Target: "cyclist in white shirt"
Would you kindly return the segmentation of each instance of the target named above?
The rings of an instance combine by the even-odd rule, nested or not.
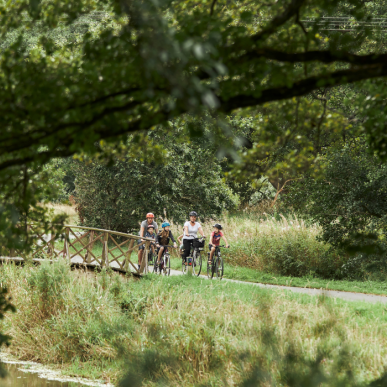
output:
[[[198,215],[195,211],[191,211],[189,215],[190,217],[190,221],[185,222],[184,227],[184,233],[183,240],[184,252],[183,256],[185,261],[188,256],[189,256],[193,240],[198,237],[197,236],[198,231],[205,239],[205,236],[200,223],[196,221]]]

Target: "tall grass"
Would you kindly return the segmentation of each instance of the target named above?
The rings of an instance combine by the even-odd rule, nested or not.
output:
[[[224,215],[221,221],[224,233],[231,246],[230,250],[222,250],[227,263],[232,265],[250,268],[269,273],[287,276],[317,275],[326,278],[342,278],[341,266],[348,261],[348,257],[340,251],[335,250],[325,243],[319,242],[316,238],[320,232],[320,228],[316,225],[306,225],[304,221],[300,220],[295,216],[290,215],[286,217],[281,214],[276,216],[264,214],[247,214],[235,216]],[[216,222],[207,222],[202,225],[207,237],[213,230],[212,225]],[[172,229],[178,235],[182,233],[182,227],[173,224]]]
[[[345,253],[334,249],[329,245],[319,241],[315,238],[320,234],[320,228],[316,225],[306,225],[304,221],[300,220],[294,215],[288,214],[286,217],[278,213],[268,214],[264,212],[246,212],[235,215],[225,213],[220,221],[223,226],[224,232],[231,246],[230,250],[224,250],[224,256],[228,264],[257,270],[275,275],[298,277],[310,275],[328,279],[341,279],[344,275],[342,268],[349,258]],[[171,230],[176,238],[183,233],[183,226],[171,222]],[[67,211],[75,219],[76,214],[73,207],[62,205],[55,207],[55,211]],[[202,223],[205,234],[209,237],[213,229],[214,220]],[[101,245],[97,242],[94,246],[95,253],[100,255]],[[178,255],[177,251],[172,251],[174,256]]]
[[[187,276],[164,278],[149,276],[140,281],[127,278],[105,271],[95,276],[72,271],[66,264],[60,262],[39,267],[17,268],[11,264],[0,268],[1,284],[8,286],[18,311],[5,317],[1,328],[13,337],[10,352],[22,359],[58,364],[71,374],[90,374],[115,380],[125,377],[121,385],[132,386],[165,384],[172,386],[219,385],[273,385],[293,386],[290,378],[296,378],[302,386],[331,386],[343,379],[343,385],[353,386],[382,376],[387,359],[387,314],[378,305],[352,304],[338,301],[264,290],[247,285],[213,282]],[[306,377],[319,380],[319,384],[307,384]]]
[[[43,206],[50,210],[51,210],[54,215],[64,214],[68,216],[67,224],[77,225],[79,221],[78,213],[77,212],[74,206],[69,205],[65,204],[55,203],[45,203],[47,204],[43,204]]]

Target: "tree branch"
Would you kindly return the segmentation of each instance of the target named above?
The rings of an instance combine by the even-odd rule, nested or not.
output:
[[[321,51],[316,50],[314,51],[309,51],[301,53],[288,53],[268,48],[251,50],[234,60],[235,64],[239,64],[248,61],[263,58],[292,63],[301,62],[317,61],[328,64],[336,61],[349,63],[353,65],[363,66],[367,65],[382,64],[387,63],[387,54],[380,54],[358,55],[340,51],[331,51],[327,50]]]
[[[213,0],[211,5],[210,12],[210,16],[212,16],[214,11],[214,10],[217,0]]]
[[[259,105],[263,104],[267,102],[282,100],[305,95],[318,88],[323,87],[329,88],[340,85],[352,83],[358,81],[379,77],[387,75],[387,63],[379,66],[367,66],[354,69],[337,71],[325,76],[314,76],[293,83],[291,87],[284,86],[275,88],[270,88],[262,91],[259,96],[241,94],[233,97],[226,100],[218,97],[221,103],[221,111],[228,112],[238,108],[242,108]]]
[[[251,37],[253,41],[257,41],[264,37],[268,36],[275,32],[276,32],[277,28],[281,26],[298,13],[301,7],[305,2],[305,0],[292,0],[288,6],[282,14],[278,15],[272,19],[268,26],[264,29]]]

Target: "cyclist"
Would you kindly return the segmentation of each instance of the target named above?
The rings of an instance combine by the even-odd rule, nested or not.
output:
[[[146,220],[145,220],[141,222],[140,233],[139,232],[140,237],[145,237],[145,234],[149,225],[153,225],[154,229],[155,232],[158,233],[158,228],[157,224],[154,220],[154,214],[149,212],[146,216]],[[142,258],[144,247],[143,240],[140,239],[138,242],[139,246],[138,257],[138,263],[140,269]]]
[[[155,248],[156,240],[157,236],[154,231],[154,227],[151,223],[151,225],[148,225],[147,230],[146,234],[145,232],[145,237],[147,238],[151,238],[155,240],[155,243],[151,242],[150,245],[151,248],[153,253],[155,252]],[[144,240],[143,241],[144,243]]]
[[[208,263],[210,264],[212,263],[212,259],[216,249],[216,247],[220,245],[220,239],[223,238],[226,244],[226,247],[229,248],[229,245],[226,238],[222,232],[222,226],[218,223],[217,223],[213,225],[214,230],[211,234],[210,238],[209,245],[210,254]]]
[[[205,239],[205,236],[200,223],[196,221],[198,216],[196,212],[195,211],[191,211],[189,215],[190,217],[190,221],[185,222],[184,227],[183,245],[184,249],[184,261],[186,262],[188,256],[189,256],[192,244],[194,239],[197,238],[197,233],[199,232]]]
[[[164,251],[164,249],[166,253],[168,250],[167,245],[169,244],[170,238],[173,242],[176,249],[177,245],[173,235],[171,231],[170,230],[170,225],[168,222],[164,222],[162,225],[163,230],[158,234],[157,233],[156,241],[156,245],[158,249],[158,258],[157,263],[159,264]]]

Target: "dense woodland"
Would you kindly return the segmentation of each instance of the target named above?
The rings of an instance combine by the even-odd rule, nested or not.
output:
[[[231,213],[265,202],[272,211],[294,213],[323,228],[319,239],[352,255],[384,257],[386,232],[386,138],[384,20],[387,4],[382,1],[319,2],[296,0],[279,4],[274,2],[200,2],[82,1],[59,1],[4,3],[1,13],[2,129],[0,136],[1,238],[3,246],[29,249],[30,242],[20,225],[37,220],[43,228],[62,223],[64,218],[51,219],[41,203],[67,200],[73,194],[83,224],[123,231],[134,231],[146,211],[154,211],[160,218],[165,214],[180,224],[194,207],[204,220],[220,218],[224,211]]]
[[[387,245],[387,99],[386,1],[349,0],[229,1],[45,0],[0,1],[0,246],[4,249],[17,248],[28,252],[33,242],[26,232],[28,222],[40,223],[42,230],[59,230],[66,220],[64,216],[52,216],[45,203],[66,202],[73,196],[81,224],[126,232],[136,230],[148,210],[181,224],[191,209],[199,212],[202,221],[221,219],[226,214],[255,214],[258,224],[265,211],[274,217],[292,215],[320,229],[315,241],[323,247],[322,260],[313,267],[301,266],[291,252],[295,248],[289,243],[279,252],[272,248],[267,254],[281,260],[285,250],[290,264],[278,264],[278,271],[295,276],[310,273],[327,278],[365,279],[368,274],[385,281]]]

